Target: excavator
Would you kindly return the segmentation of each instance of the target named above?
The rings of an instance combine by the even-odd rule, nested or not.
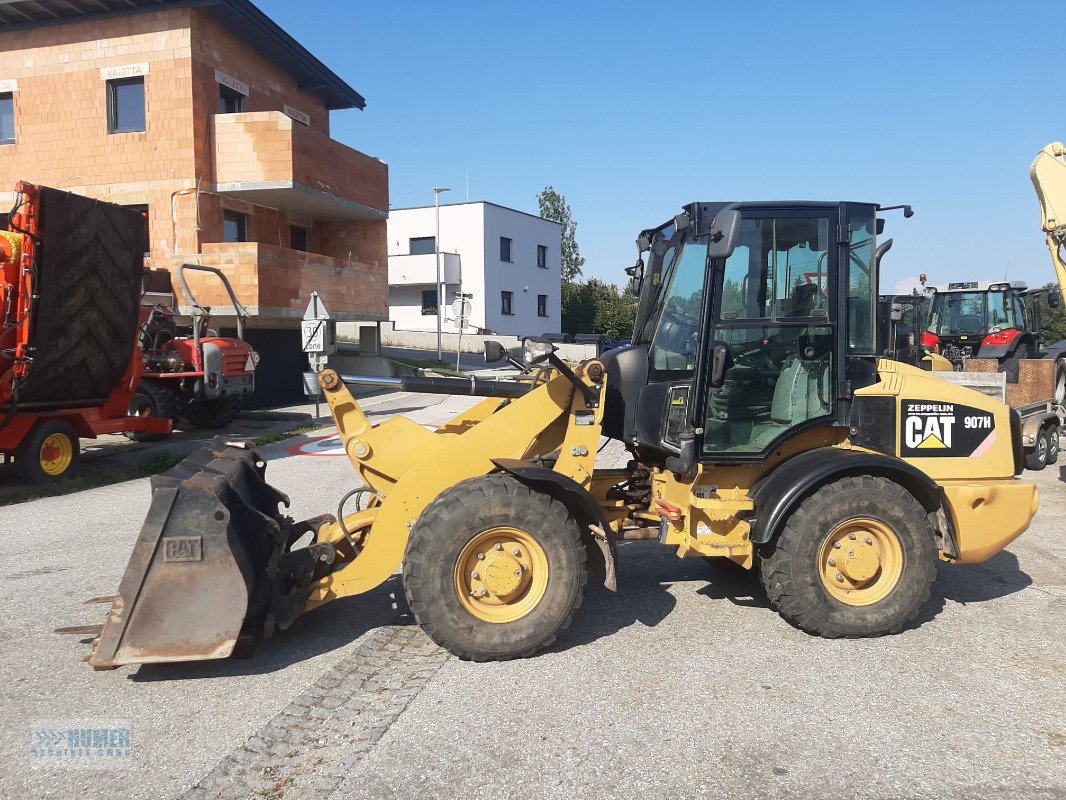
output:
[[[284,513],[287,496],[266,482],[267,462],[254,447],[220,438],[152,482],[152,502],[116,595],[95,599],[110,606],[104,624],[63,630],[92,637],[91,667],[248,656],[258,640],[335,600],[368,592],[397,573],[413,616],[435,642],[460,657],[481,662],[529,656],[551,645],[571,622],[591,573],[611,591],[624,583],[624,561],[647,551],[636,547],[619,559],[619,544],[635,539],[657,542],[682,557],[715,557],[758,572],[771,604],[790,625],[820,637],[873,637],[899,632],[927,602],[938,561],[961,564],[984,562],[1025,531],[1040,506],[1035,483],[1023,478],[1019,420],[1004,403],[877,354],[875,316],[878,283],[877,244],[888,208],[869,202],[715,202],[689,202],[678,215],[640,234],[632,284],[639,297],[633,343],[577,364],[562,360],[548,339],[529,337],[526,361],[511,358],[499,343],[486,343],[486,361],[510,360],[520,374],[500,380],[419,376],[394,379],[343,376],[327,368],[318,378],[359,485],[344,496],[336,513],[296,522]],[[402,416],[372,425],[347,386],[384,382],[402,390],[479,396],[482,400],[432,432]],[[631,456],[624,467],[597,464],[604,437],[622,443]]]
[[[1056,274],[1060,295],[1066,297],[1066,257],[1063,253],[1063,247],[1066,242],[1066,149],[1061,142],[1053,142],[1044,147],[1038,154],[1030,166],[1030,174],[1041,208],[1041,227],[1046,236],[1046,240]],[[1053,403],[1060,408],[1066,407],[1066,340],[1044,347],[1045,357],[1055,359],[1056,363]],[[1060,467],[1060,478],[1066,482],[1066,467]]]

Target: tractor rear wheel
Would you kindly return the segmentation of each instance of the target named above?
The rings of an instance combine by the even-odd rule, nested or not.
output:
[[[554,643],[558,632],[566,628],[579,605],[587,578],[586,558],[580,528],[563,504],[531,489],[507,475],[495,474],[463,481],[445,491],[427,507],[410,533],[403,569],[403,583],[408,603],[416,620],[433,640],[459,657],[478,661],[501,660],[527,656]]]
[[[761,579],[771,602],[786,621],[802,630],[828,638],[878,636],[897,632],[915,616],[928,598],[935,577],[936,535],[922,505],[900,485],[879,476],[845,477],[816,491],[801,503],[761,558]]]
[[[33,428],[19,446],[15,455],[15,465],[20,479],[26,483],[37,484],[51,483],[60,480],[67,475],[77,462],[80,454],[80,444],[78,435],[70,424],[62,420],[46,420]]]
[[[144,416],[169,419],[176,421],[180,416],[181,402],[177,392],[164,384],[153,381],[142,381],[132,399],[127,412],[129,416]],[[167,434],[159,434],[127,431],[124,435],[131,440],[143,442],[156,441],[166,438]]]
[[[198,428],[216,429],[226,427],[236,419],[241,407],[241,396],[231,395],[212,400],[191,400],[184,409],[184,415],[188,421]]]

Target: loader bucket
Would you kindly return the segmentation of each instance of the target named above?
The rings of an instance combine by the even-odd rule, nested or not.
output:
[[[334,560],[331,546],[316,544],[290,552],[292,543],[327,517],[297,524],[279,512],[279,504],[288,505],[288,498],[265,482],[265,462],[253,448],[219,438],[152,480],[152,501],[116,596],[96,600],[113,603],[91,653],[83,659],[99,670],[130,664],[225,658],[231,655],[239,639],[249,642],[277,627],[286,627],[302,610],[312,580]],[[57,632],[84,633],[86,629],[73,628]]]

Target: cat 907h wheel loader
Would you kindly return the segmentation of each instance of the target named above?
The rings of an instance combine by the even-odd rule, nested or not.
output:
[[[878,205],[863,203],[698,203],[637,239],[642,256],[634,278],[640,301],[633,344],[572,367],[558,358],[547,340],[527,339],[534,361],[517,379],[399,378],[402,389],[488,397],[434,432],[401,416],[372,426],[344,384],[365,381],[327,370],[319,377],[349,459],[366,487],[358,511],[295,523],[278,509],[287,498],[264,482],[265,464],[255,451],[218,442],[153,481],[153,501],[119,590],[87,661],[98,669],[131,663],[218,658],[332,600],[369,591],[402,567],[402,582],[413,614],[432,639],[459,656],[485,661],[529,655],[551,643],[578,607],[589,569],[614,589],[616,541],[653,538],[684,556],[717,556],[760,571],[769,598],[785,619],[802,630],[828,637],[875,636],[899,631],[928,598],[937,560],[977,563],[996,553],[1026,529],[1039,504],[1034,483],[1016,478],[1022,469],[1017,421],[1005,405],[914,368],[876,357]],[[600,469],[595,466],[601,435],[623,441],[633,456],[626,468]],[[486,355],[505,356],[490,342]]]

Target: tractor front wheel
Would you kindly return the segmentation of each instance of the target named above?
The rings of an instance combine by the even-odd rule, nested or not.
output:
[[[181,402],[176,392],[164,384],[151,381],[142,381],[130,402],[127,414],[131,416],[166,418],[175,421],[180,417]],[[131,440],[143,442],[156,441],[166,438],[167,434],[156,434],[139,431],[127,431],[124,435]]]
[[[501,660],[527,656],[552,644],[559,631],[566,628],[580,603],[587,578],[585,551],[579,526],[564,505],[506,475],[495,474],[463,481],[444,492],[427,507],[410,533],[403,568],[403,583],[408,603],[416,620],[433,640],[459,657],[478,661]]]
[[[66,476],[77,462],[80,452],[80,444],[78,435],[72,426],[63,420],[47,420],[37,425],[20,444],[15,454],[15,465],[20,479],[26,483],[43,484],[57,481]]]
[[[936,536],[924,508],[902,486],[879,476],[845,477],[820,489],[804,500],[763,555],[759,571],[768,596],[783,618],[797,628],[828,638],[878,636],[897,632],[916,615],[929,596],[935,576]]]
[[[236,419],[241,407],[241,396],[231,395],[212,400],[192,400],[185,406],[184,415],[188,421],[198,428],[216,429],[228,426]]]

